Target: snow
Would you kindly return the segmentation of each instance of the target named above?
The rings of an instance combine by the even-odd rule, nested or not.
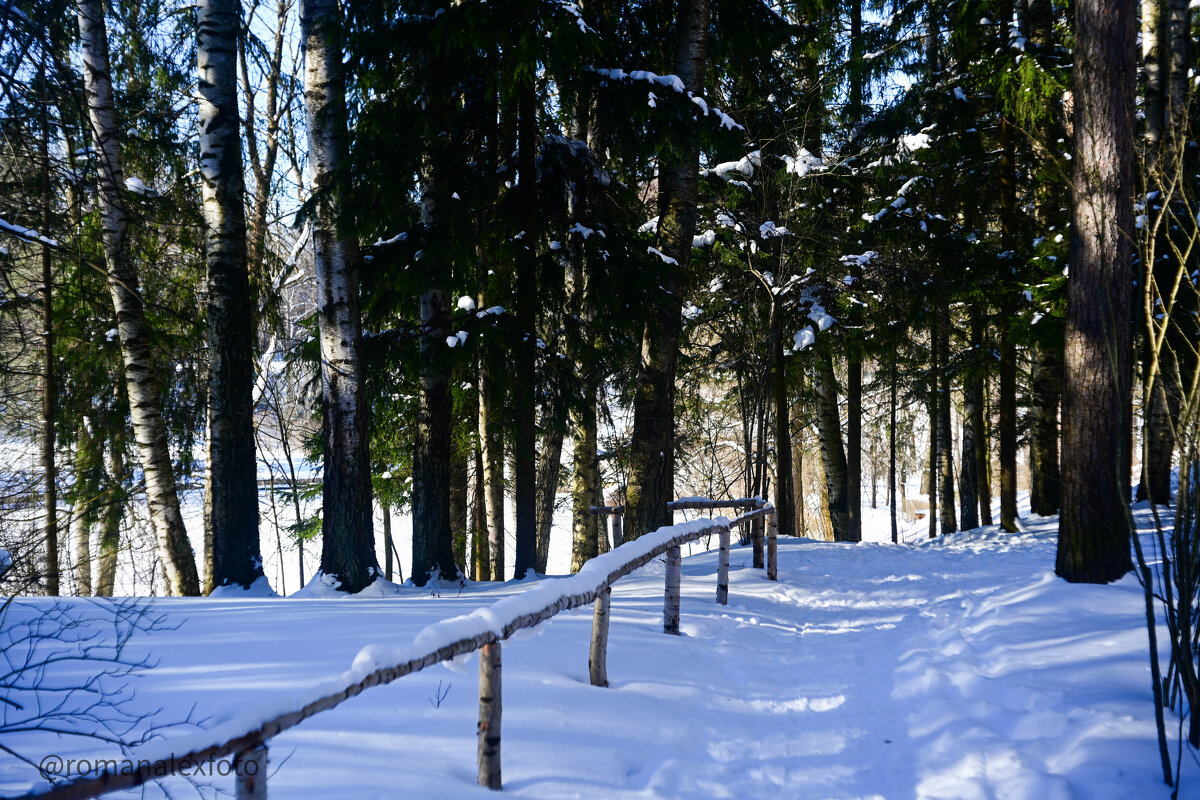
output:
[[[148,195],[152,193],[141,178],[136,176],[130,176],[125,179],[125,185],[127,189],[138,194]]]
[[[457,302],[457,308],[462,311],[469,312],[476,310],[476,302],[471,296],[461,296]]]
[[[781,237],[791,235],[791,232],[785,227],[778,227],[774,221],[766,221],[760,225],[759,230],[760,237],[765,240],[768,239]]]
[[[729,606],[715,605],[716,547],[683,560],[681,637],[661,634],[662,563],[659,559],[613,585],[607,690],[588,685],[589,609],[566,612],[539,626],[540,636],[505,643],[503,757],[506,792],[530,798],[1015,798],[1169,797],[1158,772],[1141,589],[1132,575],[1109,586],[1070,585],[1053,577],[1056,519],[1025,517],[1017,535],[990,528],[898,545],[886,544],[886,511],[863,508],[868,543],[856,545],[789,539],[779,541],[779,583],[751,568],[749,548],[732,548]],[[280,711],[473,632],[502,630],[505,622],[596,582],[629,552],[647,552],[661,542],[661,531],[592,561],[577,577],[424,589],[376,582],[380,594],[340,600],[239,598],[155,599],[148,604],[168,624],[128,642],[127,654],[157,661],[139,678],[130,702],[158,722],[199,720],[137,751],[138,756],[165,755],[247,722],[264,710]],[[271,741],[270,793],[296,800],[330,797],[393,797],[400,780],[406,796],[489,797],[474,784],[478,701],[472,656],[367,691],[332,711],[317,715]],[[6,744],[66,757],[104,753],[100,743],[52,743],[49,733],[11,736]],[[7,756],[0,760],[0,794],[11,795],[42,783],[34,768]],[[1200,769],[1184,756],[1183,796],[1194,796]],[[33,598],[13,605],[10,615],[28,615],[54,601]],[[230,778],[197,778],[197,784],[230,791]],[[165,782],[177,797],[193,791],[183,780]],[[1145,532],[1149,513],[1141,506],[1135,514]]]
[[[811,321],[817,324],[819,332],[827,330],[831,327],[835,320],[828,314],[823,306],[817,303],[812,303],[808,316]]]
[[[910,152],[915,152],[919,150],[928,148],[932,145],[929,135],[924,132],[915,134],[901,137],[901,144]]]
[[[823,166],[822,160],[811,153],[805,148],[801,148],[795,157],[788,156],[784,156],[784,160],[786,165],[786,171],[799,177],[805,177]]]
[[[871,263],[874,259],[878,257],[878,252],[872,250],[861,254],[849,254],[841,256],[840,260],[842,264],[864,267]]]
[[[804,329],[795,334],[794,339],[794,345],[793,349],[798,352],[815,343],[815,334],[811,327],[806,326]]]
[[[712,247],[716,240],[715,230],[709,229],[693,237],[692,246],[695,248],[703,248]]]
[[[652,246],[651,246],[646,249],[649,254],[653,254],[659,257],[663,263],[670,265],[678,265],[678,261],[674,258],[664,253]]]
[[[229,584],[215,587],[211,593],[210,597],[230,599],[251,598],[270,598],[279,596],[272,588],[267,577],[263,575],[256,579],[248,588],[235,584]]]
[[[41,235],[38,231],[0,219],[0,231],[5,231],[14,234],[20,238],[45,244],[51,247],[58,247],[58,243],[55,239]]]

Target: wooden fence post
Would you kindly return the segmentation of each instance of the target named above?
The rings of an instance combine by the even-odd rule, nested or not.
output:
[[[589,658],[589,666],[590,682],[592,686],[604,687],[608,686],[606,662],[610,611],[611,588],[606,586],[594,602],[593,624]]]
[[[753,567],[759,569],[764,567],[763,532],[763,516],[755,516],[751,521],[751,537],[753,549]]]
[[[777,581],[777,535],[778,531],[777,512],[773,510],[769,516],[767,546],[767,579],[770,581]]]
[[[501,760],[500,756],[502,699],[501,662],[501,646],[498,642],[483,645],[479,650],[480,673],[479,678],[479,718],[477,731],[478,739],[478,783],[482,786],[496,790],[501,789]]]
[[[664,633],[679,635],[680,613],[681,546],[676,545],[668,550],[666,554],[666,567],[664,613]]]
[[[730,531],[729,527],[722,527],[719,536],[719,562],[716,597],[718,604],[727,605],[728,599],[728,583],[730,548]]]
[[[613,548],[619,547],[623,542],[623,513],[614,513],[612,516],[612,532]]]
[[[260,743],[247,750],[239,752],[234,756],[235,792],[235,800],[267,800],[267,783],[268,749],[265,743]]]

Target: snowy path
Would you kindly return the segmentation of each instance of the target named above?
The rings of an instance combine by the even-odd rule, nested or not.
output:
[[[616,585],[609,651],[610,689],[592,688],[587,682],[588,611],[566,613],[504,649],[503,773],[507,793],[536,798],[1029,798],[1152,798],[1170,795],[1159,781],[1139,588],[1131,577],[1112,587],[1069,586],[1053,578],[1054,526],[1051,521],[1024,533],[971,532],[916,546],[826,544],[793,540],[780,543],[780,583],[772,584],[749,566],[749,550],[733,551],[729,607],[713,604],[715,552],[684,560],[682,637],[661,634],[662,563],[656,562]],[[218,721],[246,702],[280,696],[342,671],[365,643],[408,641],[421,627],[522,588],[511,584],[437,598],[410,588],[397,598],[352,600],[178,600],[157,602],[180,627],[136,642],[160,659],[158,667],[138,682],[136,703],[162,709],[160,719],[179,718],[195,703],[199,715]],[[476,661],[437,667],[356,698],[272,741],[271,795],[276,798],[495,797],[475,786]],[[27,771],[0,761],[0,795],[30,784]],[[1191,797],[1200,796],[1200,769],[1184,766]]]

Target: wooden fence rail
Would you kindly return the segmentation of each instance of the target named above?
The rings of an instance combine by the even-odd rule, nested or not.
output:
[[[338,680],[315,689],[313,700],[285,713],[265,713],[265,721],[250,724],[234,721],[202,733],[207,743],[196,745],[197,735],[155,742],[152,749],[135,751],[127,769],[40,787],[14,800],[87,800],[114,791],[132,787],[229,756],[234,756],[235,796],[238,800],[258,800],[267,796],[268,741],[313,715],[335,707],[366,690],[477,650],[480,654],[480,704],[478,728],[478,777],[480,785],[501,789],[500,755],[502,702],[501,642],[520,630],[533,627],[563,611],[593,603],[593,628],[589,651],[589,674],[592,685],[608,686],[606,662],[611,586],[618,580],[663,555],[667,557],[664,609],[664,633],[679,633],[681,546],[717,534],[721,541],[716,602],[727,603],[730,528],[770,519],[768,579],[775,580],[775,541],[774,508],[759,498],[729,502],[689,498],[670,504],[676,508],[754,508],[733,520],[722,517],[667,526],[588,561],[576,575],[544,580],[526,591],[464,615],[432,624],[419,632],[412,645],[394,648],[369,647],[360,652],[351,669]],[[619,519],[622,507],[592,510]]]

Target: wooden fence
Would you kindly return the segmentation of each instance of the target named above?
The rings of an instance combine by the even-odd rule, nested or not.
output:
[[[266,797],[268,741],[317,713],[333,708],[368,689],[468,653],[479,651],[478,784],[494,789],[501,789],[501,642],[517,631],[533,627],[563,611],[593,603],[593,625],[589,651],[589,673],[592,686],[608,686],[606,666],[611,586],[618,580],[664,554],[667,565],[664,592],[664,633],[679,633],[681,546],[717,534],[720,544],[716,602],[727,604],[731,528],[750,525],[755,567],[763,567],[763,529],[769,521],[765,555],[768,580],[777,580],[775,508],[759,498],[725,501],[688,497],[670,504],[671,509],[748,509],[732,521],[722,517],[668,526],[629,542],[620,542],[622,506],[594,508],[593,513],[611,516],[614,521],[614,550],[589,560],[576,575],[544,580],[516,596],[509,597],[464,616],[432,624],[419,632],[412,645],[379,653],[365,648],[337,687],[322,687],[313,700],[284,713],[264,714],[265,720],[233,732],[223,729],[205,732],[220,743],[196,746],[193,736],[174,742],[185,753],[130,760],[130,768],[41,787],[16,800],[87,800],[115,790],[129,788],[232,755],[236,799],[261,800]],[[156,742],[155,752],[163,752],[172,745],[172,740]]]

